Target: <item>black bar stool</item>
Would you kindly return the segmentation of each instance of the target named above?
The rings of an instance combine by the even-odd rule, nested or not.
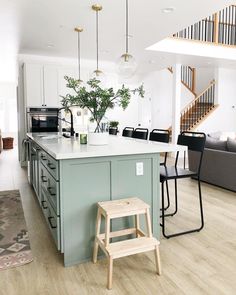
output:
[[[118,127],[110,127],[109,130],[109,134],[112,135],[117,135],[118,131]]]
[[[175,161],[175,165],[170,167],[164,165],[160,167],[160,178],[162,195],[161,196],[162,205],[161,211],[162,213],[161,217],[162,223],[161,222],[163,237],[169,238],[181,235],[200,231],[204,226],[204,221],[202,201],[201,187],[200,178],[200,173],[204,148],[205,144],[206,136],[204,133],[198,132],[190,132],[184,131],[178,136],[178,140],[177,144],[187,146],[189,151],[192,151],[200,154],[197,171],[190,171],[189,169],[181,168],[176,165],[178,164],[179,152],[177,152]],[[184,178],[188,178],[196,177],[198,181],[199,204],[200,206],[200,219],[201,223],[199,227],[194,229],[180,232],[172,234],[166,234],[165,229],[165,218],[169,216],[173,216],[177,213],[178,209],[177,181],[179,179]],[[165,214],[164,193],[164,183],[170,180],[175,180],[175,211],[169,214]]]
[[[147,140],[148,136],[148,132],[149,132],[147,128],[136,128],[133,133],[133,137],[132,135],[133,138]]]
[[[122,136],[127,137],[132,137],[133,136],[134,128],[132,127],[126,127],[123,129]]]
[[[166,143],[169,143],[170,135],[169,130],[163,129],[154,129],[150,132],[149,139],[150,141],[154,141]],[[159,164],[161,165],[166,165],[167,155],[168,153],[166,152],[165,154],[164,161]]]

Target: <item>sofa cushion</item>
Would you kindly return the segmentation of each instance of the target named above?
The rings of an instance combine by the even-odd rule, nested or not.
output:
[[[230,152],[236,152],[236,140],[229,138],[227,140],[227,150]]]
[[[205,148],[213,149],[217,150],[221,150],[225,151],[226,149],[226,145],[227,141],[224,141],[217,139],[207,136],[206,139]]]

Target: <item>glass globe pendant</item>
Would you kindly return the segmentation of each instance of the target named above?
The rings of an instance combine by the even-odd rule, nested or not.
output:
[[[118,71],[121,76],[125,78],[129,78],[133,76],[137,68],[137,65],[134,57],[128,52],[129,50],[128,37],[129,39],[128,27],[128,23],[129,23],[128,19],[129,9],[128,4],[128,0],[126,0],[126,42],[126,52],[123,54],[121,56],[118,62]]]

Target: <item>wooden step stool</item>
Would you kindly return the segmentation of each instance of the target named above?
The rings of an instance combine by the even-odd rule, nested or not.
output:
[[[110,289],[112,288],[113,259],[144,252],[154,250],[156,263],[157,272],[160,276],[161,270],[159,248],[160,241],[152,237],[151,222],[149,210],[150,206],[138,198],[129,198],[127,199],[123,199],[98,203],[98,207],[96,227],[96,232],[93,256],[93,262],[96,264],[97,260],[98,249],[99,245],[108,258],[108,271],[107,288]],[[135,216],[135,227],[117,231],[110,232],[110,220],[116,218],[125,217],[127,216]],[[110,238],[128,235],[132,234],[136,234],[136,238],[126,240],[112,243],[110,243]],[[147,235],[140,229],[139,220],[139,215],[145,213],[147,230]],[[100,234],[101,219],[103,214],[105,221],[105,233]]]

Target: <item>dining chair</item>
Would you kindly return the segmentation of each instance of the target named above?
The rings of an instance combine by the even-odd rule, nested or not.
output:
[[[133,136],[134,128],[132,127],[126,127],[123,129],[122,136],[127,137],[132,137]]]
[[[177,236],[195,232],[199,232],[204,226],[204,220],[202,200],[201,186],[200,175],[203,153],[206,139],[206,135],[201,132],[193,132],[183,131],[178,137],[177,144],[187,146],[189,151],[199,154],[199,160],[196,171],[190,171],[189,169],[183,168],[178,167],[179,152],[176,153],[175,164],[176,165],[168,167],[167,165],[160,166],[160,171],[161,193],[161,222],[162,232],[164,237],[169,238]],[[197,178],[198,184],[199,207],[200,211],[200,226],[196,228],[189,230],[178,232],[171,234],[166,234],[165,218],[170,216],[174,216],[178,211],[178,195],[177,180],[185,178],[191,178],[193,177]],[[169,214],[165,214],[164,194],[164,183],[170,180],[175,180],[175,211]]]
[[[136,128],[133,133],[132,137],[138,139],[140,139],[147,140],[148,136],[148,132],[149,132],[147,128]]]

